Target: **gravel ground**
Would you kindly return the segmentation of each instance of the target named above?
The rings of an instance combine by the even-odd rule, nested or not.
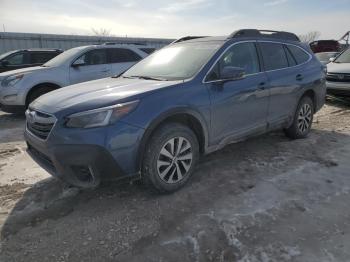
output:
[[[231,145],[202,159],[191,182],[180,191],[170,195],[155,195],[141,185],[135,185],[125,182],[106,184],[95,190],[79,190],[68,186],[50,177],[26,155],[22,136],[24,118],[0,113],[0,261],[198,261],[239,261],[243,262],[268,261],[316,261],[350,261],[350,162],[350,103],[330,101],[315,117],[313,131],[307,139],[292,141],[286,138],[282,132],[275,132],[240,143]]]

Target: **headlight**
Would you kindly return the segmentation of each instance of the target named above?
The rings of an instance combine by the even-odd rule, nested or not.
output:
[[[21,80],[24,76],[24,74],[15,74],[17,75],[13,75],[6,78],[2,81],[2,86],[7,87],[11,87],[13,86]]]
[[[131,102],[125,103],[103,108],[96,109],[78,113],[73,114],[67,117],[66,126],[72,128],[88,128],[104,126],[111,124],[115,122],[123,116],[129,113],[136,108],[139,101],[137,100]]]

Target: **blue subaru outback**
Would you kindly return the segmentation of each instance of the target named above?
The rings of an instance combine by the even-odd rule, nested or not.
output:
[[[265,31],[247,29],[237,31],[226,37],[186,37],[176,41],[139,62],[121,75],[66,87],[43,96],[33,102],[25,114],[27,119],[25,135],[29,153],[36,162],[54,176],[79,187],[95,187],[103,180],[134,176],[141,179],[161,192],[171,192],[180,188],[190,179],[200,156],[218,150],[228,144],[246,139],[251,136],[282,128],[288,137],[295,139],[306,137],[310,131],[314,113],[324,105],[326,90],[324,68],[306,45],[302,44],[296,35],[287,32]]]

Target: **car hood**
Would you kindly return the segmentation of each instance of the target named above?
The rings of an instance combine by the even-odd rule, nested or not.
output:
[[[48,113],[73,112],[78,112],[107,106],[140,98],[148,93],[159,89],[178,84],[184,81],[161,81],[137,79],[115,78],[110,77],[108,78],[91,81],[65,87],[54,91],[40,97],[31,104],[31,107]]]
[[[48,67],[37,66],[35,67],[31,67],[14,70],[11,70],[6,72],[0,73],[0,79],[3,79],[9,76],[22,73],[30,73],[39,70],[46,70],[47,68]]]
[[[327,64],[327,71],[331,73],[350,73],[350,63],[332,63],[334,62]]]

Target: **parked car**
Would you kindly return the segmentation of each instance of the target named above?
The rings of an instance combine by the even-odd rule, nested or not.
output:
[[[227,37],[209,37],[178,41],[152,54],[119,76],[88,82],[56,90],[39,98],[32,103],[26,113],[27,118],[25,136],[28,146],[28,152],[36,162],[53,175],[77,186],[84,187],[97,186],[101,180],[115,179],[125,177],[142,178],[145,182],[161,192],[172,192],[183,186],[191,177],[200,156],[218,150],[228,144],[276,129],[284,129],[287,136],[294,139],[306,137],[310,131],[314,113],[324,105],[326,90],[324,68],[307,45],[301,43],[295,34],[284,32],[249,30],[240,30]]]
[[[325,65],[329,63],[331,58],[335,58],[338,54],[339,56],[339,52],[325,52],[321,53],[316,53],[315,55],[320,61],[323,65]]]
[[[127,45],[105,44],[102,45],[97,45],[77,47],[66,51],[41,66],[33,67],[1,73],[0,78],[1,87],[0,90],[0,106],[3,111],[8,112],[24,112],[29,104],[41,95],[62,87],[83,82],[107,77],[120,74],[137,62],[149,55],[140,49],[148,46],[136,45]]]
[[[329,52],[340,52],[342,48],[342,47],[338,41],[334,40],[317,40],[319,41],[314,41],[310,43],[310,47],[314,53]]]
[[[331,60],[333,61],[327,65],[327,89],[328,93],[339,95],[350,96],[350,47],[336,58]]]
[[[0,55],[0,73],[8,71],[13,70],[41,65],[45,63],[63,52],[62,50],[58,49],[27,49],[23,50],[16,50],[5,53]]]

